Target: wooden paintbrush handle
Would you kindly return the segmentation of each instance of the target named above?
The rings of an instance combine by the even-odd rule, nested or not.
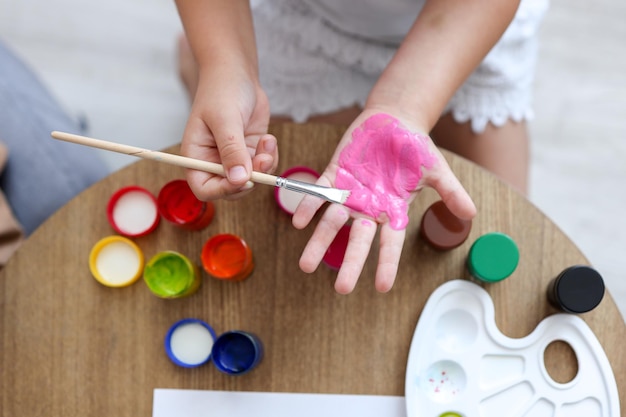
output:
[[[69,133],[54,131],[50,135],[56,139],[110,151],[129,155],[141,158],[170,164],[182,167],[211,173],[225,177],[223,165],[215,163],[163,152],[155,151],[133,146],[116,143]],[[272,175],[258,172],[252,172],[251,178],[252,182],[275,186],[277,177]]]

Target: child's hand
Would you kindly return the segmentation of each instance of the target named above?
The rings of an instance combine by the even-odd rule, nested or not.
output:
[[[316,269],[340,228],[353,217],[348,246],[335,285],[336,292],[348,294],[354,289],[370,250],[372,242],[380,224],[380,249],[375,282],[377,290],[385,292],[391,289],[396,276],[408,221],[408,206],[422,187],[429,186],[436,190],[452,213],[465,220],[475,217],[476,209],[471,199],[450,169],[446,161],[428,136],[419,134],[409,129],[399,120],[387,114],[365,110],[354,122],[343,137],[330,163],[317,183],[321,185],[351,190],[350,197],[345,205],[333,204],[328,207],[319,222],[300,259],[300,266],[303,271],[311,273]],[[305,228],[323,203],[320,199],[308,196],[303,199],[292,218],[295,228]]]
[[[190,186],[199,199],[204,200],[223,198],[237,198],[250,188],[249,180],[252,170],[269,173],[274,171],[278,162],[278,155],[276,137],[267,133],[270,113],[267,97],[258,85],[237,70],[223,71],[218,66],[207,73],[201,75],[189,118],[185,129],[180,152],[189,157],[223,164],[227,177],[194,170],[187,170],[187,179]]]

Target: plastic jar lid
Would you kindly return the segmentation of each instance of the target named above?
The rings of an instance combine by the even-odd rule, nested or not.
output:
[[[207,273],[216,278],[220,279],[237,281],[242,280],[249,276],[254,267],[252,252],[250,248],[242,238],[232,234],[218,234],[207,240],[203,247],[201,255],[201,259],[203,267]]]
[[[127,186],[114,193],[110,199],[107,206],[107,216],[110,224],[116,232],[125,236],[134,237],[146,235],[153,231],[158,226],[160,219],[158,211],[156,198],[147,189],[137,186]]]
[[[208,362],[211,358],[211,353],[216,337],[214,330],[209,324],[201,320],[193,318],[187,318],[179,321],[172,325],[168,331],[165,338],[165,349],[166,353],[172,362],[181,367],[191,368],[200,366]]]
[[[604,295],[605,287],[602,276],[594,269],[590,267],[582,265],[577,265],[568,268],[561,272],[557,278],[553,281],[553,293],[554,299],[560,308],[566,312],[578,314],[587,312],[593,310],[601,301]]]
[[[277,187],[274,190],[275,199],[280,208],[288,214],[293,214],[301,200],[304,198],[304,194],[284,189],[285,188]],[[295,166],[284,171],[280,176],[284,178],[310,183],[315,183],[320,176],[318,172],[306,166]]]
[[[338,232],[336,236],[328,248],[322,260],[328,267],[335,270],[339,270],[343,262],[349,239],[350,229],[350,225],[344,225]]]
[[[98,241],[91,250],[89,258],[89,264],[90,270],[94,278],[103,285],[111,287],[125,287],[135,282],[140,276],[143,268],[144,258],[143,254],[139,247],[129,239],[121,236],[108,236]]]
[[[513,239],[506,234],[494,232],[485,234],[477,239],[471,247],[467,261],[468,268],[470,272],[474,277],[483,281],[491,283],[500,281],[511,275],[517,267],[519,260],[519,251],[517,246]]]
[[[450,212],[443,201],[437,201],[427,209],[422,218],[420,228],[420,236],[435,249],[442,250],[450,250],[459,246],[466,240],[470,232],[472,224],[471,220],[466,220],[460,219]]]
[[[200,275],[195,264],[182,254],[172,251],[165,251],[157,254],[148,261],[144,269],[143,278],[150,290],[159,297],[164,298],[178,298],[190,295],[196,291],[200,284]]]
[[[159,213],[169,222],[177,226],[190,230],[200,230],[208,226],[212,221],[214,214],[214,203],[201,201],[194,195],[186,180],[178,179],[169,182],[162,187],[157,198]]]
[[[247,373],[252,369],[261,361],[263,354],[263,347],[259,339],[255,335],[243,331],[235,330],[221,334],[215,341],[212,351],[213,362],[218,370],[230,375],[241,375]]]

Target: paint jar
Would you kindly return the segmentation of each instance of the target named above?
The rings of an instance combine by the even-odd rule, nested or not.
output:
[[[168,331],[165,338],[165,349],[166,353],[172,362],[181,367],[192,368],[200,366],[208,362],[211,358],[211,353],[216,337],[215,331],[209,324],[201,320],[193,318],[186,318],[179,321],[172,325]]]
[[[343,262],[349,239],[350,229],[351,229],[350,225],[346,224],[339,231],[325,253],[322,260],[325,265],[334,270],[339,270]]]
[[[219,279],[233,281],[241,281],[248,277],[252,272],[254,268],[253,258],[251,249],[243,239],[233,234],[218,234],[208,239],[204,245],[201,254],[201,259],[204,270],[213,277]]]
[[[444,251],[453,249],[465,242],[470,232],[472,224],[471,220],[464,220],[457,217],[449,211],[443,201],[437,201],[430,206],[425,212],[422,218],[420,226],[420,236],[432,247],[438,250]]]
[[[102,284],[109,287],[123,287],[128,286],[137,281],[141,274],[144,262],[144,257],[140,248],[133,242],[129,239],[124,237],[115,235],[106,237],[98,241],[91,250],[89,258],[89,267],[92,274],[95,279]]]
[[[547,291],[548,299],[551,304],[558,309],[568,313],[579,314],[589,312],[599,305],[604,295],[605,287],[602,276],[594,269],[588,266],[580,265],[576,265],[567,268],[563,271],[549,283]]]
[[[473,277],[483,282],[490,283],[498,282],[510,276],[515,270],[519,262],[519,251],[517,246],[511,237],[503,233],[493,232],[482,235],[471,246],[467,260],[467,266],[470,273]]]
[[[157,201],[153,194],[146,189],[138,186],[127,186],[115,192],[109,200],[107,207],[107,217],[110,224],[116,232],[122,235],[130,237],[137,237],[146,235],[155,230],[159,223],[160,219],[157,206]]]
[[[193,193],[186,180],[180,179],[166,183],[161,189],[157,198],[159,213],[169,222],[174,225],[183,229],[195,231],[205,229],[211,222],[214,215],[214,206],[212,202],[199,200]]]
[[[214,364],[219,371],[231,375],[242,375],[248,372],[258,365],[263,356],[263,346],[259,338],[251,333],[239,330],[232,330],[224,333],[217,337],[213,346],[211,355]]]
[[[304,194],[286,189],[277,186],[274,190],[274,196],[277,203],[282,210],[289,214],[293,214],[301,201],[304,198]],[[285,171],[279,176],[288,179],[311,183],[315,183],[320,176],[318,172],[306,166],[295,166]]]
[[[174,251],[163,251],[152,257],[147,263],[144,269],[143,278],[151,292],[159,297],[168,299],[185,297],[190,295],[197,291],[200,285],[200,275],[197,265],[193,264],[187,257]]]

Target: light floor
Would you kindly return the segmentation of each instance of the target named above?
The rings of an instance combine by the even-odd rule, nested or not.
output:
[[[536,118],[531,125],[533,140],[533,161],[530,199],[570,236],[604,277],[609,290],[626,317],[626,145],[626,2],[619,0],[554,0],[542,28],[543,37],[537,77],[535,102]],[[88,118],[91,136],[158,150],[180,140],[188,109],[188,105],[176,73],[175,37],[182,29],[172,0],[99,1],[89,0],[0,0],[0,36],[36,69],[71,114]],[[102,152],[112,168],[118,168],[135,161],[134,157]]]

